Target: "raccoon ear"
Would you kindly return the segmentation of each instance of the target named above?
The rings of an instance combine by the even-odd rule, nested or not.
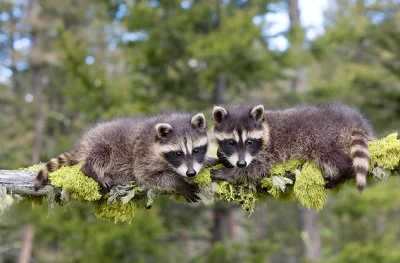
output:
[[[264,107],[263,105],[259,105],[252,108],[252,110],[250,112],[250,116],[258,122],[261,122],[263,118],[264,114]]]
[[[227,111],[223,108],[218,106],[214,106],[212,113],[212,117],[214,122],[218,124],[219,123],[221,123],[224,118],[228,115]]]
[[[199,113],[192,117],[191,122],[191,123],[194,129],[195,128],[205,130],[207,127],[207,125],[205,117],[203,113]]]
[[[163,138],[167,137],[173,130],[172,126],[170,124],[164,123],[158,123],[160,124],[156,124],[155,128],[157,133],[158,138],[162,139]]]

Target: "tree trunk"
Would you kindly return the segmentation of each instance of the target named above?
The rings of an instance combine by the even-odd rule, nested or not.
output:
[[[217,77],[215,85],[214,96],[214,102],[216,105],[225,103],[226,101],[225,93],[226,83],[226,77],[224,72],[220,72]]]
[[[301,206],[300,211],[300,220],[302,232],[302,239],[303,237],[305,255],[307,259],[317,260],[321,260],[321,243],[320,230],[317,217],[315,210],[310,210],[304,206]]]
[[[232,222],[233,224],[232,215],[232,207],[228,205],[224,204],[217,204],[213,209],[213,218],[214,222],[213,231],[213,239],[212,237],[213,242],[222,242],[230,239],[233,235],[233,229]],[[225,73],[219,72],[215,81],[214,100],[214,105],[219,105],[225,103],[226,98],[225,97],[226,82]]]
[[[303,206],[299,210],[300,218],[300,224],[304,245],[305,256],[310,259],[321,259],[321,243],[320,230],[315,210],[310,210]],[[290,24],[290,34],[294,37],[290,38],[292,42],[291,44],[295,51],[299,54],[304,51],[302,40],[303,40],[302,32],[300,20],[300,11],[298,3],[298,0],[288,0],[288,4]],[[307,78],[307,74],[305,65],[299,64],[295,70],[295,75],[291,85],[291,90],[297,93],[305,91],[308,87]]]
[[[40,59],[41,49],[42,42],[40,38],[40,30],[33,25],[32,26],[32,47],[31,51],[32,57],[30,63],[32,74],[32,92],[34,99],[34,106],[36,111],[35,122],[35,126],[31,159],[31,164],[35,164],[39,162],[43,142],[43,138],[45,127],[45,111],[44,88],[44,83],[42,79],[42,72],[41,67],[43,67],[43,63]],[[39,3],[35,0],[30,0],[28,5],[29,11],[29,20],[33,22],[38,20],[39,12]]]
[[[32,86],[35,103],[36,110],[37,110],[35,118],[35,126],[33,142],[33,146],[31,158],[31,164],[35,164],[39,163],[40,159],[40,154],[42,149],[46,118],[45,117],[45,105],[43,97],[43,83],[41,79],[40,71],[38,67],[33,67],[32,71],[33,75],[33,81]]]
[[[300,11],[298,3],[298,0],[288,0],[288,4],[290,25],[290,31],[289,38],[291,41],[291,45],[293,49],[295,49],[296,53],[300,54],[303,50],[303,40],[304,34],[301,27],[300,15]],[[307,82],[306,69],[304,65],[299,65],[295,70],[295,75],[291,83],[291,90],[295,92],[302,92],[306,90],[307,86]]]
[[[34,234],[33,227],[31,224],[28,224],[25,228],[23,237],[21,251],[18,263],[28,263],[31,261],[31,257],[33,238]]]
[[[298,0],[288,0],[289,17],[290,23],[291,26],[295,26],[295,24],[297,24],[296,26],[300,24],[300,12],[298,2]]]
[[[230,207],[225,204],[221,205],[217,204],[213,210],[213,217],[214,222],[213,233],[213,242],[219,242],[227,240],[232,237],[232,219],[231,221],[232,216],[232,212]]]

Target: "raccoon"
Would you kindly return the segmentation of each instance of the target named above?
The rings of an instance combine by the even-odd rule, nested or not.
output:
[[[115,185],[123,185],[135,180],[136,185],[143,188],[163,192],[177,192],[183,195],[188,202],[195,202],[200,199],[195,192],[195,187],[188,183],[200,170],[206,161],[206,154],[208,145],[207,126],[205,117],[201,112],[192,117],[185,113],[170,113],[151,117],[121,118],[97,124],[86,132],[77,142],[75,147],[72,151],[64,153],[45,164],[39,172],[35,181],[35,189],[41,188],[48,179],[48,174],[63,166],[68,166],[83,162],[82,172],[96,181],[106,190]]]
[[[294,158],[302,159],[315,162],[323,173],[326,188],[332,188],[349,177],[356,175],[357,186],[360,192],[365,188],[370,161],[370,154],[367,142],[374,139],[373,130],[368,121],[358,111],[343,104],[330,104],[332,105],[308,106],[301,106],[280,110],[265,111],[262,105],[253,107],[244,105],[234,106],[228,109],[215,106],[212,113],[214,124],[213,133],[218,143],[217,155],[227,167],[233,169],[214,170],[212,174],[213,179],[227,180],[234,183],[239,180],[252,181],[257,181],[276,164]]]

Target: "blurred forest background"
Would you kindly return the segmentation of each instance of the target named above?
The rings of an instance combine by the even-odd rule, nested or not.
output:
[[[157,1],[121,0],[1,0],[0,8],[0,168],[14,169],[43,161],[72,148],[77,137],[91,122],[124,115],[152,114],[168,108],[204,112],[209,119],[212,105],[244,102],[253,104],[261,103],[268,107],[280,107],[303,103],[343,101],[359,108],[371,121],[379,138],[400,128],[400,0],[330,0],[324,16],[324,33],[312,39],[306,37],[307,28],[301,26],[298,0],[169,0]],[[371,186],[360,196],[352,185],[338,194],[330,193],[327,206],[317,214],[295,203],[276,203],[271,200],[267,206],[260,205],[252,216],[224,203],[209,208],[202,205],[181,205],[162,197],[151,210],[139,212],[130,225],[98,220],[93,215],[91,205],[77,204],[70,207],[57,207],[54,214],[49,215],[46,204],[33,208],[26,202],[18,202],[0,218],[0,263],[17,261],[26,229],[34,230],[32,262],[283,262],[400,262],[400,229],[397,221],[400,215],[400,180],[392,177],[388,182]],[[290,23],[289,29],[274,35],[268,34],[268,28],[274,26],[263,17],[278,12],[286,12]],[[276,37],[285,38],[289,46],[284,49],[273,48],[270,41]]]

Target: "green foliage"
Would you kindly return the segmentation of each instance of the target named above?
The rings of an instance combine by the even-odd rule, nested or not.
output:
[[[388,263],[392,263],[399,262],[400,258],[399,245],[392,245],[388,247],[386,245],[378,244],[368,244],[352,243],[348,243],[344,248],[333,260],[326,262],[333,263],[339,263],[343,262],[354,263],[362,262],[369,263],[383,262]]]

